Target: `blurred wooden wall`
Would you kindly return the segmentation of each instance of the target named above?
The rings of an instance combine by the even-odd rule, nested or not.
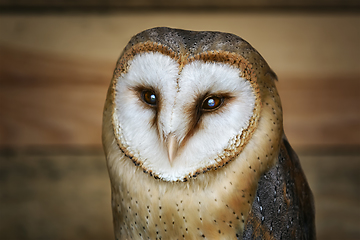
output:
[[[284,108],[284,122],[285,130],[292,144],[298,147],[360,145],[360,112],[358,108],[360,101],[360,19],[358,14],[333,13],[263,12],[200,12],[134,11],[107,14],[54,13],[30,14],[0,14],[0,146],[59,145],[100,145],[102,109],[106,93],[117,58],[131,36],[145,29],[156,26],[166,26],[196,30],[212,30],[229,32],[239,35],[251,43],[263,56],[278,75],[279,79],[277,84]]]
[[[218,0],[186,0],[178,2],[161,0],[105,1],[96,0],[50,1],[0,0],[0,239],[113,239],[110,205],[110,186],[103,154],[101,148],[101,132],[102,110],[107,90],[117,58],[131,36],[145,29],[157,26],[165,26],[195,30],[210,30],[230,32],[240,36],[252,44],[263,56],[279,77],[277,85],[282,101],[284,113],[284,128],[290,142],[300,155],[301,162],[315,197],[317,234],[319,240],[359,239],[360,159],[360,19],[359,0],[270,1],[266,0],[244,1]]]

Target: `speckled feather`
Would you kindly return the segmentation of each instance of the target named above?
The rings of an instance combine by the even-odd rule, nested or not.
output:
[[[310,189],[300,165],[299,159],[293,150],[285,137],[283,137],[277,163],[261,177],[252,209],[247,221],[243,235],[243,239],[256,239],[260,240],[265,239],[306,239],[304,240],[316,239],[314,208],[313,197]]]
[[[303,195],[294,195],[286,202],[294,205],[289,216],[275,218],[268,207],[270,198],[263,196],[266,176],[292,159],[294,155],[282,153],[284,147],[281,103],[275,85],[276,76],[259,53],[240,37],[228,33],[214,32],[199,32],[165,28],[153,28],[140,33],[132,38],[122,53],[115,69],[113,78],[109,88],[103,116],[103,142],[111,183],[115,239],[243,239],[251,239],[262,234],[264,239],[281,239],[282,227],[292,221],[291,229],[296,229],[295,239],[314,239],[313,217],[304,218],[304,213],[313,213],[311,194],[300,167],[297,163],[287,167],[298,173],[287,178],[299,177],[304,184],[292,184],[286,189]],[[128,71],[130,61],[138,54],[145,52],[159,52],[176,60],[181,68],[192,61],[221,62],[240,68],[243,77],[251,83],[256,99],[253,117],[250,119],[248,128],[234,137],[233,143],[220,155],[216,165],[205,167],[189,174],[181,181],[165,181],[144,166],[133,151],[128,148],[115,114],[116,85],[118,78]],[[272,215],[276,231],[269,228],[269,223],[261,220],[264,215],[266,219]],[[281,208],[279,216],[285,216],[289,208]],[[272,198],[282,200],[290,198],[277,198],[276,193]],[[284,193],[277,191],[278,196]],[[287,174],[283,170],[280,174]]]

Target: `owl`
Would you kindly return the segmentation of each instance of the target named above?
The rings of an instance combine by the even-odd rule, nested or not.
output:
[[[102,138],[111,185],[114,232],[117,239],[315,239],[314,207],[312,194],[302,170],[297,156],[289,144],[284,134],[281,102],[275,86],[276,76],[260,54],[248,43],[238,36],[228,33],[204,31],[190,31],[160,27],[143,31],[132,38],[121,54],[113,74],[104,108]]]

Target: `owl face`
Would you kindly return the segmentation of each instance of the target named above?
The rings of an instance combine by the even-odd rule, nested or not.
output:
[[[159,28],[148,30],[135,36],[124,50],[117,64],[109,91],[104,113],[110,108],[110,121],[104,115],[104,132],[108,132],[107,121],[111,123],[112,132],[118,147],[123,154],[116,162],[131,161],[146,174],[168,182],[189,180],[209,171],[215,171],[237,159],[252,139],[257,138],[264,142],[279,138],[282,129],[281,108],[273,81],[274,74],[259,54],[247,43],[236,35],[212,32],[194,32],[175,29]],[[247,161],[247,155],[257,159],[253,165],[249,164],[251,170],[273,158],[259,147],[259,151],[243,153],[242,158]],[[265,151],[276,151],[278,146],[272,146]],[[274,116],[266,114],[271,107]],[[104,143],[108,142],[107,135],[103,135]],[[264,102],[268,108],[264,113],[263,108]],[[269,126],[269,118],[275,126]],[[261,123],[261,112],[265,120]],[[260,81],[257,76],[263,76]]]
[[[250,82],[242,77],[241,70],[229,64],[218,62],[207,62],[200,60],[195,60],[181,66],[178,60],[159,52],[143,52],[135,55],[129,62],[128,70],[117,79],[116,89],[114,122],[117,128],[122,128],[122,143],[127,142],[127,149],[144,169],[161,178],[168,181],[176,181],[218,165],[224,150],[231,147],[231,145],[244,130],[248,129],[254,110],[256,96]]]

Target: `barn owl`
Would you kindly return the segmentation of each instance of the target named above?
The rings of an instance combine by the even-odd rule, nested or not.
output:
[[[102,138],[111,183],[113,220],[116,239],[315,239],[313,197],[296,155],[287,141],[283,130],[281,102],[275,86],[276,76],[262,57],[248,42],[233,34],[218,32],[194,31],[166,28],[153,28],[135,35],[124,49],[116,65],[104,108]]]

